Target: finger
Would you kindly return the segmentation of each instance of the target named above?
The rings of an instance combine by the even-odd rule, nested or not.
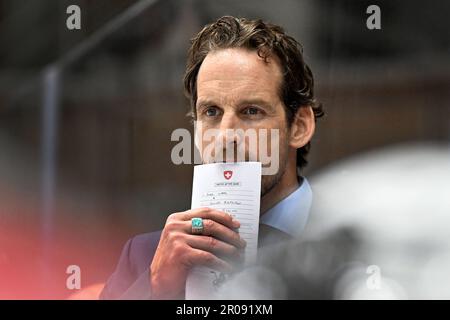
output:
[[[203,219],[203,230],[201,235],[206,236],[212,236],[218,239],[226,242],[238,248],[243,248],[246,246],[246,242],[238,233],[223,225],[213,220],[207,219]],[[191,223],[187,221],[185,228],[186,233],[192,234],[192,227]]]
[[[207,251],[199,250],[200,249],[191,248],[191,252],[188,256],[188,263],[192,266],[200,265],[222,272],[226,273],[230,273],[233,271],[233,267],[230,264],[211,253]]]
[[[239,256],[239,250],[234,246],[210,236],[191,235],[187,235],[186,240],[187,244],[192,247],[200,250],[207,251],[220,256],[224,256],[235,257]]]
[[[205,219],[210,219],[215,221],[229,228],[234,229],[240,227],[240,223],[229,214],[223,211],[211,208],[196,208],[198,209],[189,210],[184,213],[183,220],[190,220],[193,218],[197,217]]]

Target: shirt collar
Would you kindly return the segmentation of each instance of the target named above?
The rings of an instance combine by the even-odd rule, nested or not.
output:
[[[303,230],[307,222],[312,202],[312,191],[307,179],[303,177],[301,185],[298,188],[285,198],[263,214],[260,219],[260,222],[284,232],[294,237],[298,237]]]

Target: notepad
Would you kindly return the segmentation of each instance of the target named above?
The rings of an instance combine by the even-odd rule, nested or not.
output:
[[[241,236],[247,243],[244,253],[244,265],[255,263],[257,256],[258,234],[259,227],[261,180],[261,162],[236,162],[234,163],[219,163],[200,165],[194,167],[193,187],[191,208],[208,207],[224,211],[239,221],[241,225],[238,231]],[[189,274],[186,283],[186,299],[221,299],[221,289],[227,280],[227,275],[223,274],[218,271],[204,267],[194,267]]]

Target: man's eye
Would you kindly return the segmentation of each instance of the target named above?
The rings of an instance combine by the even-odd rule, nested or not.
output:
[[[206,117],[207,116],[212,117],[218,115],[218,111],[217,108],[211,107],[210,107],[205,110]]]
[[[259,109],[255,107],[249,107],[244,110],[244,114],[251,115],[257,115],[259,113]]]

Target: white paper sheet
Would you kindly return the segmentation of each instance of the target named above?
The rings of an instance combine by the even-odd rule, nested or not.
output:
[[[256,261],[260,210],[261,168],[261,162],[239,162],[235,163],[218,163],[194,166],[194,172],[191,208],[208,207],[224,211],[237,219],[241,223],[239,234],[246,240],[247,244],[244,253],[244,266]],[[189,273],[186,284],[186,299],[220,299],[220,287],[226,280],[226,276],[217,271],[204,267],[196,267]]]

